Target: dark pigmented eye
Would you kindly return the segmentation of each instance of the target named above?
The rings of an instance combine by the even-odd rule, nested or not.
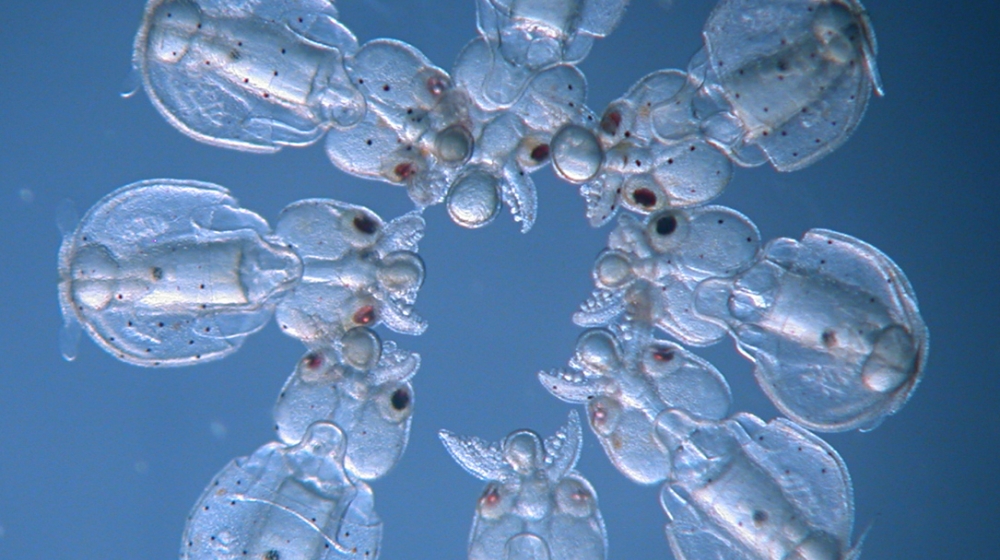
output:
[[[661,216],[657,221],[655,225],[656,233],[660,235],[669,235],[676,231],[678,223],[676,217],[672,215]]]
[[[403,411],[409,406],[410,400],[409,392],[404,388],[400,388],[392,393],[390,401],[393,408],[398,411]]]
[[[641,188],[636,190],[632,193],[632,197],[635,202],[643,207],[650,208],[656,205],[657,201],[657,195],[650,190],[645,188]]]
[[[540,144],[531,150],[530,156],[533,160],[540,163],[545,161],[549,157],[550,153],[550,148],[548,144]]]
[[[357,214],[353,220],[353,224],[356,229],[361,232],[370,235],[375,233],[378,228],[377,222],[370,217],[364,214]]]
[[[413,163],[407,162],[403,162],[396,165],[393,170],[395,176],[398,181],[405,181],[417,173],[417,168]]]

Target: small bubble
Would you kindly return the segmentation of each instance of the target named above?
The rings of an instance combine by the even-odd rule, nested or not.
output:
[[[228,432],[227,426],[220,421],[217,420],[210,423],[210,432],[215,439],[221,440],[225,438]]]

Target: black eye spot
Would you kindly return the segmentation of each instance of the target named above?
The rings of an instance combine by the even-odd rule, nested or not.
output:
[[[655,206],[657,202],[656,194],[650,190],[645,188],[635,189],[632,195],[633,200],[638,204],[644,207],[649,208]]]
[[[353,220],[353,225],[357,230],[369,235],[373,234],[377,231],[378,225],[371,217],[364,214],[357,214]]]
[[[409,406],[410,400],[409,392],[404,388],[398,388],[391,396],[390,402],[393,408],[398,411],[404,410]]]
[[[280,560],[280,553],[276,550],[272,549],[268,551],[262,556],[263,560]]]
[[[760,510],[755,510],[752,516],[754,523],[759,526],[768,521],[768,517],[767,511]]]
[[[153,267],[151,270],[151,274],[153,279],[157,281],[161,280],[163,276],[163,272],[162,268],[158,267]]]
[[[660,235],[670,235],[677,229],[677,219],[672,215],[667,215],[658,219],[656,223],[656,232]]]

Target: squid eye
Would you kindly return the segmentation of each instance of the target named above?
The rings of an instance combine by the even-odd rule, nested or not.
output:
[[[683,246],[689,231],[687,216],[683,212],[672,210],[667,210],[650,216],[647,226],[647,237],[651,246],[660,253],[673,253]]]
[[[409,407],[410,399],[410,393],[404,388],[400,388],[393,392],[390,398],[390,403],[393,409],[399,411],[403,411]]]
[[[530,151],[530,155],[531,159],[540,164],[547,160],[550,154],[550,149],[548,144],[540,144]]]
[[[687,362],[675,347],[661,343],[651,345],[644,353],[641,360],[641,368],[645,374],[653,378],[665,378],[677,372],[683,368]]]
[[[354,217],[352,223],[355,229],[360,232],[366,234],[371,235],[377,232],[378,228],[377,222],[370,217],[364,214],[359,214]]]
[[[656,348],[651,353],[653,359],[659,362],[668,362],[672,361],[674,357],[674,353],[672,349],[668,349]]]
[[[365,305],[357,310],[352,317],[354,323],[361,326],[372,325],[375,321],[377,317],[374,306],[372,305]]]
[[[378,398],[379,409],[383,418],[389,422],[399,424],[405,422],[412,414],[413,397],[412,390],[408,383],[386,387],[380,391]]]
[[[600,123],[600,127],[602,131],[612,136],[616,134],[621,123],[622,119],[621,113],[615,109],[610,109],[602,116]]]
[[[677,228],[677,221],[675,216],[671,215],[667,215],[657,219],[655,223],[655,230],[658,235],[666,236],[675,232]]]
[[[318,352],[311,352],[302,358],[302,366],[311,371],[314,371],[318,369],[323,365],[324,361],[323,355]]]
[[[505,512],[504,501],[504,494],[501,490],[500,486],[495,483],[489,483],[478,500],[478,511],[480,516],[487,519],[495,519],[501,517]]]
[[[367,208],[354,206],[339,211],[339,229],[345,241],[355,250],[364,250],[374,245],[380,237],[383,223],[379,217]]]
[[[632,198],[635,203],[641,206],[648,208],[656,206],[658,200],[656,195],[652,190],[645,188],[639,188],[632,192]]]
[[[607,438],[615,432],[621,416],[622,408],[620,402],[608,397],[598,397],[589,401],[587,406],[591,425],[596,433]]]

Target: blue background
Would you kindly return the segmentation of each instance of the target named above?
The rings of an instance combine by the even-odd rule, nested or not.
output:
[[[84,337],[75,363],[59,356],[55,208],[60,200],[72,197],[81,213],[114,188],[145,178],[168,177],[206,180],[228,186],[244,205],[272,221],[285,204],[306,197],[331,197],[369,206],[388,219],[412,207],[401,188],[353,179],[334,169],[319,146],[258,156],[201,145],[170,128],[141,93],[128,100],[118,96],[128,76],[131,44],[144,7],[140,0],[6,2],[0,8],[0,314],[0,558],[154,559],[175,557],[186,514],[210,478],[233,457],[248,454],[272,437],[270,407],[304,348],[269,324],[235,355],[218,362],[180,369],[142,369],[118,362]],[[995,558],[1000,517],[998,289],[998,186],[996,79],[995,13],[971,8],[978,3],[871,0],[868,5],[877,32],[886,98],[874,99],[858,131],[846,145],[807,170],[781,175],[768,168],[740,169],[720,201],[755,219],[764,237],[799,236],[810,227],[827,227],[857,236],[884,250],[904,269],[918,293],[933,346],[924,381],[909,404],[876,431],[825,436],[846,459],[856,484],[856,535],[873,523],[864,558]],[[493,440],[524,426],[548,435],[564,422],[569,406],[550,397],[533,378],[536,371],[565,364],[580,331],[569,318],[591,289],[590,268],[609,231],[588,228],[576,189],[544,169],[535,175],[540,197],[537,225],[522,236],[506,214],[485,230],[468,231],[452,224],[441,206],[427,211],[428,233],[420,248],[429,272],[417,306],[432,327],[420,338],[382,333],[424,357],[416,382],[416,411],[409,450],[394,471],[372,485],[385,528],[382,559],[463,558],[474,506],[483,484],[452,463],[435,436],[440,427]],[[582,67],[590,82],[589,106],[597,112],[644,74],[659,68],[682,67],[697,47],[710,2],[635,0],[617,31],[597,44]],[[411,42],[445,69],[475,32],[472,0],[343,0],[342,19],[363,41],[386,36]],[[634,485],[613,469],[588,431],[579,468],[595,485],[610,536],[610,559],[669,558],[657,488]],[[736,407],[770,419],[775,411],[753,382],[748,363],[727,342],[697,352],[717,365],[733,386]]]

